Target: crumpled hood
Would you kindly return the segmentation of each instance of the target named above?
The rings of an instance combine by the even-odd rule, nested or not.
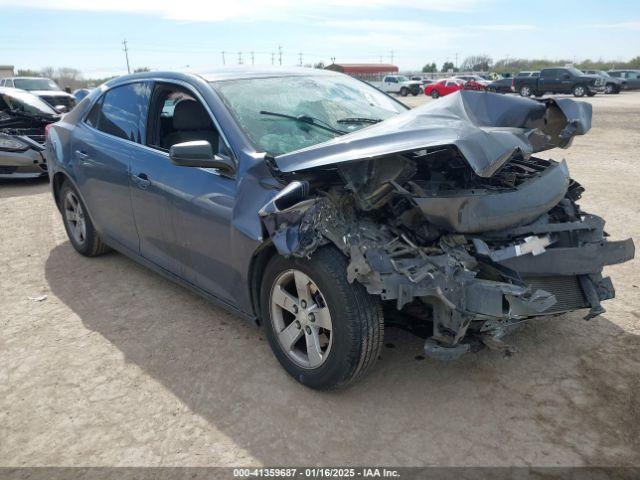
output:
[[[436,147],[455,146],[476,174],[483,177],[490,177],[515,153],[519,151],[526,157],[532,153],[558,147],[567,149],[575,135],[583,135],[591,128],[592,108],[590,104],[569,99],[535,100],[493,93],[462,90],[406,112],[377,124],[317,145],[275,157],[276,166],[283,172],[292,172],[357,160],[369,159],[391,154]]]

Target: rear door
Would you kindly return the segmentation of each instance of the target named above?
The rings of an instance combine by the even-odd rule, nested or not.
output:
[[[561,74],[561,69],[546,69],[541,71],[539,77],[537,81],[539,93],[552,92],[556,92],[561,91],[562,87],[562,82],[560,78]],[[535,88],[536,80],[532,78],[530,82]]]
[[[132,210],[129,183],[131,161],[136,149],[140,148],[146,133],[147,112],[151,88],[149,82],[136,82],[116,87],[107,91],[95,104],[85,119],[74,129],[72,147],[73,164],[81,192],[96,226],[101,233],[125,247],[137,253],[139,248],[139,243]]]

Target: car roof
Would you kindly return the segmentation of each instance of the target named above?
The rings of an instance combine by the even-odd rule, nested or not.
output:
[[[122,76],[111,80],[106,85],[113,85],[117,83],[134,79],[151,79],[160,77],[169,79],[182,80],[195,77],[211,82],[218,81],[293,76],[339,76],[344,74],[330,70],[298,67],[247,67],[236,66],[232,67],[221,67],[214,69],[202,71],[181,70],[169,71],[157,71],[145,72]]]
[[[27,79],[31,80],[34,79],[38,79],[51,80],[50,78],[46,77],[25,76],[17,76],[15,77],[5,77],[5,79],[9,80],[9,79],[13,80],[18,79]]]

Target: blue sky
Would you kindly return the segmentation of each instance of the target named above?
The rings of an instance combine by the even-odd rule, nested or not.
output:
[[[402,69],[418,69],[425,63],[434,61],[440,66],[445,60],[460,61],[468,55],[489,54],[495,58],[518,57],[627,60],[640,54],[640,0],[535,0],[529,1],[481,0],[228,0],[224,2],[187,0],[22,0],[18,3],[0,0],[2,15],[0,34],[0,64],[14,64],[17,68],[72,67],[80,69],[88,78],[127,73],[121,41],[127,38],[132,67],[205,70],[222,64],[222,50],[228,64],[238,64],[238,52],[242,52],[243,63],[250,64],[253,50],[255,64],[270,64],[273,52],[277,63],[278,45],[282,47],[284,65],[297,65],[301,51],[303,63],[330,62],[333,56],[339,62],[389,62],[393,50],[394,62]]]

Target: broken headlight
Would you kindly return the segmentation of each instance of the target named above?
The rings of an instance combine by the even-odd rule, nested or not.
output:
[[[19,152],[23,152],[29,149],[30,147],[28,144],[24,143],[12,136],[0,133],[0,150],[7,151]]]

